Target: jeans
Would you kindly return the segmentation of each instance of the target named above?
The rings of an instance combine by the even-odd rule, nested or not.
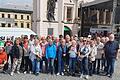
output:
[[[114,73],[115,61],[117,59],[113,58],[108,58],[107,61],[108,65],[108,69],[107,73],[111,75]]]
[[[64,60],[61,58],[63,57],[59,58],[58,59],[58,72],[60,73],[64,72]]]
[[[89,74],[88,63],[89,65],[88,61],[88,58],[86,57],[84,57],[80,63],[80,73],[83,74],[88,75]]]
[[[76,64],[75,66],[76,60],[76,58],[69,58],[69,69],[70,73],[75,73],[75,68]]]
[[[53,58],[49,58],[48,61],[49,71],[52,75],[54,72],[54,59]]]
[[[32,71],[35,73],[39,73],[40,69],[40,61],[39,61],[36,59],[35,58],[33,62],[32,60]]]
[[[94,67],[95,61],[91,61],[93,62],[89,62],[89,75],[92,75],[94,72]]]

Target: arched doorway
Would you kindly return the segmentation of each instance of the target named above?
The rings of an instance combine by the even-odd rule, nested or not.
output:
[[[72,34],[72,32],[70,28],[66,26],[64,26],[64,36],[69,35],[71,36]]]

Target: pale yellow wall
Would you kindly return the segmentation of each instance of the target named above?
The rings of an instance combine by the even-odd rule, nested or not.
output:
[[[17,27],[21,27],[21,23],[24,23],[24,28],[27,28],[27,23],[29,23],[30,25],[29,29],[30,28],[31,29],[31,15],[30,14],[16,13],[2,12],[0,12],[0,18],[2,18],[2,14],[4,14],[6,19],[7,17],[8,19],[8,14],[10,14],[10,18],[14,19],[15,23],[12,24],[11,23],[12,27],[16,27],[15,26],[16,21],[18,25]],[[17,15],[17,19],[15,19],[15,15]],[[23,19],[21,19],[21,15],[23,15]],[[27,16],[29,16],[29,20],[27,20]],[[1,26],[1,21],[0,23],[0,28]],[[8,24],[6,24],[6,26],[7,28]]]

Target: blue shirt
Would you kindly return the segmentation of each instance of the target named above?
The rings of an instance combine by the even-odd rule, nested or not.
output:
[[[105,51],[106,58],[116,58],[117,52],[119,48],[119,44],[115,41],[108,41],[105,45],[104,47]]]

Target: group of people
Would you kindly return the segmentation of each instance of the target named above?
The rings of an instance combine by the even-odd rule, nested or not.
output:
[[[48,74],[49,73],[53,75],[53,74],[60,75],[64,75],[68,74],[74,76],[76,75],[76,73],[80,74],[80,78],[83,78],[83,74],[87,80],[88,78],[89,80],[89,76],[91,76],[94,74],[101,74],[101,72],[104,72],[106,76],[112,78],[112,76],[114,72],[114,66],[115,62],[118,58],[118,54],[119,44],[115,41],[114,36],[114,34],[111,34],[107,37],[100,37],[98,36],[94,38],[90,36],[86,37],[82,37],[78,38],[77,36],[72,36],[66,35],[64,39],[64,36],[60,35],[59,38],[55,38],[51,36],[45,37],[37,37],[33,35],[30,36],[30,39],[28,39],[28,36],[25,36],[20,38],[16,38],[14,42],[10,40],[10,38],[7,39],[7,41],[0,41],[0,66],[1,70],[3,67],[3,71],[5,74],[9,68],[11,72],[10,73],[11,77],[15,72],[19,74],[20,74],[21,70],[24,74],[28,73],[32,74],[39,75],[39,73],[43,73],[44,72]]]

